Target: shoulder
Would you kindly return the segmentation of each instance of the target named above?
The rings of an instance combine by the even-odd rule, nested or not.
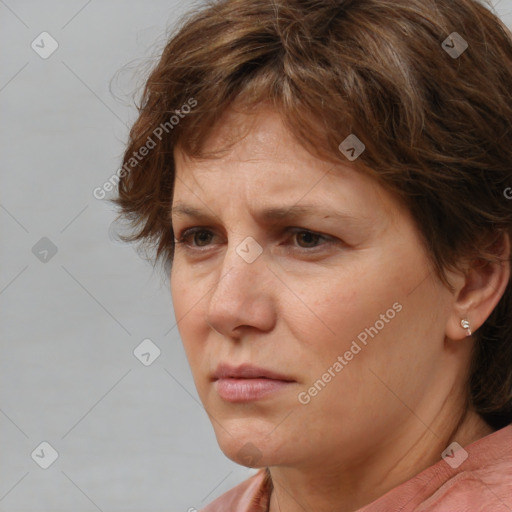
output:
[[[445,460],[441,460],[361,509],[357,512],[380,512],[398,509],[402,512],[512,512],[512,424],[511,424],[465,447],[454,459],[456,448],[451,449]]]
[[[467,458],[456,468],[449,467],[444,461],[439,463],[437,475],[442,475],[442,479],[437,487],[423,503],[417,508],[417,512],[439,512],[449,510],[456,512],[470,511],[475,512],[486,512],[490,510],[494,512],[504,512],[512,510],[512,425],[508,425],[466,447]]]
[[[460,511],[485,512],[491,509],[495,512],[508,511],[512,510],[512,425],[509,425],[478,441],[467,447],[467,458],[453,475],[449,475],[445,482],[418,508],[418,512],[438,512],[447,510]]]
[[[199,512],[257,512],[264,511],[267,509],[262,507],[261,502],[268,498],[265,494],[265,487],[266,473],[265,469],[261,469],[255,474],[220,496],[204,508]]]

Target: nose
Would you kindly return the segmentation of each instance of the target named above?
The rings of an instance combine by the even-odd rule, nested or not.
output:
[[[262,331],[270,331],[275,324],[276,314],[275,308],[276,304],[275,297],[276,287],[275,278],[266,263],[264,253],[259,255],[253,260],[254,255],[249,252],[254,250],[254,244],[249,246],[249,251],[244,251],[248,246],[242,243],[235,247],[228,247],[215,284],[211,292],[207,308],[206,319],[207,324],[221,335],[231,338],[239,338],[244,330],[256,329]]]

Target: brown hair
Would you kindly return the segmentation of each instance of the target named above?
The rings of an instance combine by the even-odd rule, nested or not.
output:
[[[214,158],[203,151],[204,142],[225,110],[236,103],[251,108],[267,100],[304,147],[320,157],[348,162],[337,146],[352,133],[365,144],[365,150],[352,164],[361,171],[368,172],[404,202],[414,217],[437,275],[448,286],[444,270],[455,266],[465,258],[497,262],[496,242],[506,233],[512,237],[512,203],[504,193],[512,184],[512,34],[496,15],[476,0],[219,0],[190,13],[168,43],[146,83],[138,118],[131,129],[115,203],[133,231],[122,240],[140,242],[145,247],[156,248],[155,261],[163,261],[168,269],[174,255],[174,237],[170,217],[174,178],[173,149],[177,146],[194,158]],[[483,326],[474,334],[475,346],[468,384],[468,402],[496,430],[512,422],[512,290],[510,281],[502,298]]]

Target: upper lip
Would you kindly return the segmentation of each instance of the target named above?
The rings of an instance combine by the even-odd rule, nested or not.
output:
[[[217,380],[223,378],[239,378],[243,379],[260,378],[265,378],[274,380],[293,381],[290,377],[278,373],[264,368],[258,367],[248,364],[243,364],[237,367],[222,363],[218,365],[212,379]]]

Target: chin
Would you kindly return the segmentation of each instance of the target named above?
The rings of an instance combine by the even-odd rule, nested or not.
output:
[[[264,467],[276,463],[277,447],[275,442],[279,440],[274,436],[270,436],[267,434],[273,430],[270,428],[264,433],[259,432],[254,428],[250,428],[246,425],[237,425],[235,428],[232,421],[225,431],[220,425],[215,425],[215,434],[220,448],[225,455],[227,457],[236,463],[247,467],[256,468]]]

